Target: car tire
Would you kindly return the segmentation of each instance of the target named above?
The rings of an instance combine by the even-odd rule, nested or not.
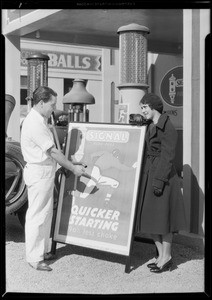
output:
[[[25,222],[26,214],[28,207],[28,202],[27,202],[21,207],[22,208],[18,210],[17,213],[19,221],[22,227],[25,228]]]
[[[23,176],[23,172],[25,164],[26,164],[22,156],[20,144],[11,142],[6,142],[6,151],[5,155],[6,163],[6,173],[7,171],[7,164],[10,164],[12,166],[11,170],[12,170],[10,175],[12,175],[7,177],[5,181],[6,190],[5,188],[6,196],[5,194],[6,208],[6,214],[17,213],[23,206],[28,200],[27,195],[27,188],[24,181]]]

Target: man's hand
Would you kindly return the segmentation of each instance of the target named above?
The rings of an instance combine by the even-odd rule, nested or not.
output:
[[[85,167],[82,165],[74,165],[73,173],[77,176],[81,176],[85,174]]]
[[[81,165],[85,168],[87,168],[87,165],[83,162],[78,162],[72,161],[73,165]]]
[[[78,176],[81,176],[85,174],[85,169],[87,166],[83,163],[80,162],[76,165],[71,161],[68,160],[62,152],[58,150],[55,146],[52,146],[47,152],[47,154],[51,157],[60,165],[66,170],[62,172],[67,176],[65,177],[69,177],[70,170],[74,175]]]

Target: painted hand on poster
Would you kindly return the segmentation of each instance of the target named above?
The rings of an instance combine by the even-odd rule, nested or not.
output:
[[[124,109],[120,109],[119,112],[118,122],[121,123],[126,123],[127,121],[127,111]]]
[[[113,189],[117,189],[119,185],[119,181],[111,177],[101,175],[106,170],[110,168],[114,168],[118,169],[122,171],[131,171],[132,169],[137,167],[137,162],[136,162],[130,167],[125,165],[121,163],[120,158],[121,154],[119,149],[113,149],[112,152],[106,151],[100,151],[96,152],[91,155],[91,159],[94,160],[95,158],[95,163],[92,169],[91,174],[91,178],[88,182],[84,191],[84,192],[80,193],[80,198],[86,199],[88,196],[92,191],[95,187],[99,189],[99,186],[108,186],[112,188]],[[112,195],[112,190],[110,194],[109,192],[106,197],[107,198],[108,202]]]
[[[133,169],[137,168],[138,164],[138,162],[136,162],[132,165],[132,168],[135,168]]]

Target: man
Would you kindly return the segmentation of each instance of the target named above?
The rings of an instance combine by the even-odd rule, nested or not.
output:
[[[23,122],[21,133],[21,147],[24,159],[27,163],[24,169],[24,179],[28,189],[28,209],[26,214],[25,233],[26,255],[26,259],[30,266],[37,270],[48,271],[53,270],[43,261],[53,259],[52,255],[49,251],[50,244],[49,241],[53,211],[53,198],[54,180],[56,168],[56,163],[71,171],[77,176],[81,176],[85,171],[83,165],[75,165],[64,156],[55,146],[53,136],[51,131],[48,127],[47,120],[56,108],[57,94],[50,87],[40,86],[33,92],[33,107]]]

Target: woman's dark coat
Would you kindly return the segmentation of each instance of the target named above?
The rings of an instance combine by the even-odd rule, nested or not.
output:
[[[180,230],[186,230],[185,211],[179,177],[173,164],[177,140],[177,133],[168,116],[164,113],[160,117],[157,124],[151,129],[151,125],[148,126],[145,139],[146,143],[144,162],[144,167],[142,167],[142,176],[140,193],[138,206],[137,223],[137,231],[152,234],[166,234],[170,232],[176,232]],[[154,193],[154,187],[161,188],[163,192],[161,196],[156,196]]]

